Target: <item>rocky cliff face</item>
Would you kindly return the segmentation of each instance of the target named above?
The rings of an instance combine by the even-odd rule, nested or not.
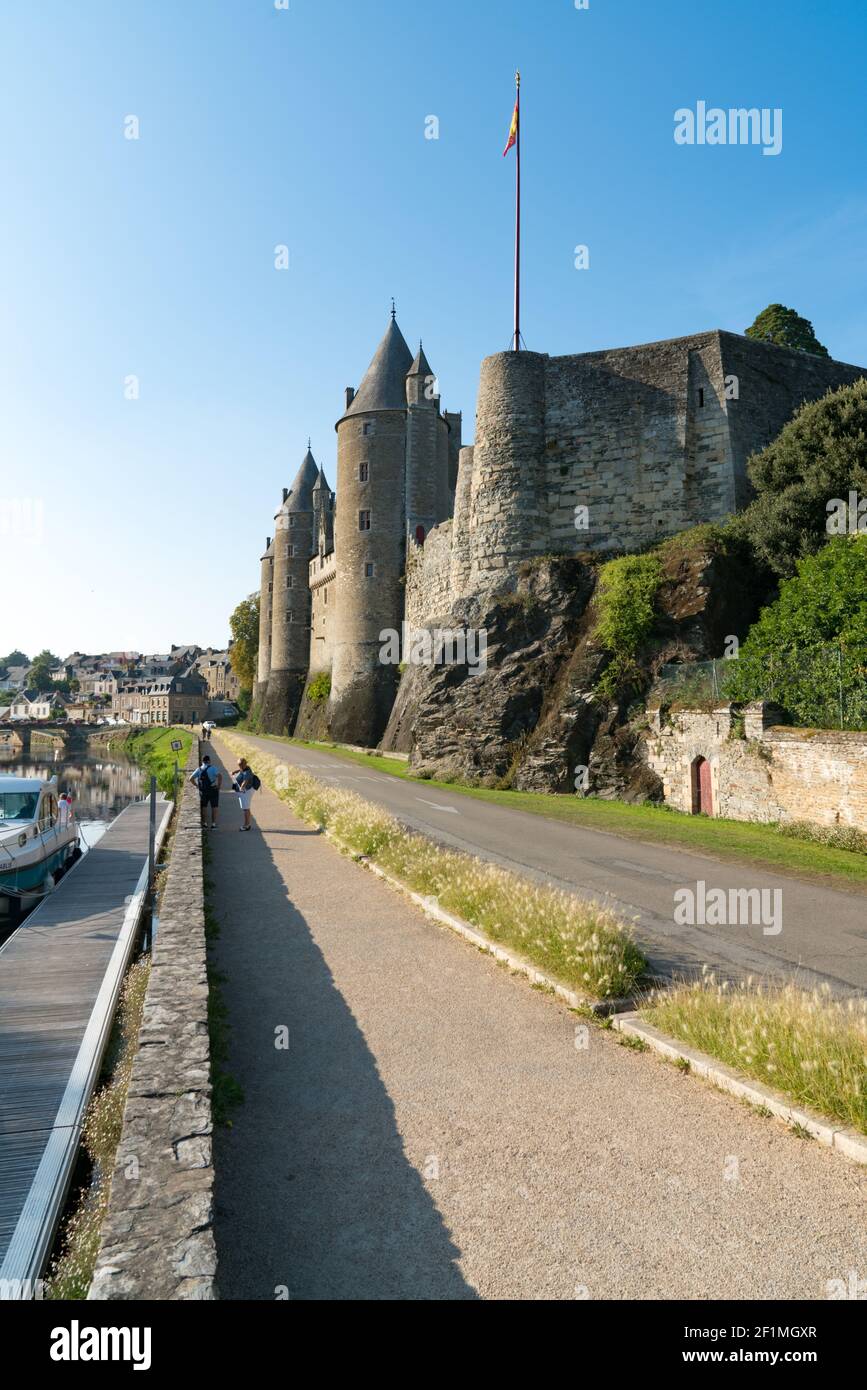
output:
[[[661,785],[643,758],[644,700],[663,663],[703,660],[721,655],[727,636],[743,635],[757,613],[762,590],[743,554],[704,529],[670,541],[658,550],[664,575],[657,594],[654,630],[639,656],[640,680],[610,700],[601,700],[594,691],[609,659],[595,639],[597,566],[590,558],[545,557],[526,563],[490,597],[463,601],[442,622],[451,627],[467,626],[488,631],[487,671],[473,674],[467,665],[410,665],[405,671],[382,747],[411,753],[410,769],[418,775],[549,792],[571,792],[586,768],[587,790],[596,795],[638,800],[661,798]]]

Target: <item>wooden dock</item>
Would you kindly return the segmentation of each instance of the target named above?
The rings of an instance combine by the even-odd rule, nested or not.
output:
[[[147,890],[149,802],[129,804],[102,837],[0,949],[0,1298],[30,1298],[50,1250],[79,1146],[81,1125],[100,1067],[121,986],[136,937]],[[165,834],[172,804],[161,799],[157,804],[157,845]]]

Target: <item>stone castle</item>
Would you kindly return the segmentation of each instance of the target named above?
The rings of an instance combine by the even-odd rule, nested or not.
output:
[[[259,666],[256,693],[263,728],[276,733],[294,730],[306,682],[330,672],[326,729],[333,740],[375,747],[385,730],[400,681],[400,668],[380,661],[384,632],[421,629],[453,618],[464,600],[507,585],[520,563],[541,555],[635,551],[695,524],[723,520],[749,500],[747,460],[771,441],[801,405],[864,375],[863,369],[718,330],[658,343],[559,357],[528,351],[498,353],[482,362],[474,446],[461,448],[461,415],[442,411],[435,378],[421,346],[414,359],[392,313],[391,321],[357,392],[347,387],[344,412],[337,424],[336,494],[309,449],[291,488],[286,489],[262,558]]]

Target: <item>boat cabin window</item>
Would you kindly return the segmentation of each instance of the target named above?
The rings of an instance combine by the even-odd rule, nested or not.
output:
[[[38,791],[31,792],[12,792],[0,793],[0,819],[15,821],[31,821],[35,816],[38,799]]]

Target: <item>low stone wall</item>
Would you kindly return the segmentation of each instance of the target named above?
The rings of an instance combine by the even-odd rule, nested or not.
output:
[[[867,831],[867,733],[793,728],[776,723],[777,710],[759,703],[741,710],[728,704],[713,710],[651,711],[651,730],[646,743],[647,762],[662,780],[666,802],[687,813],[693,811],[693,767],[697,759],[706,759],[710,769],[713,815],[729,818],[765,822],[803,821],[826,827],[842,826]]]
[[[133,1069],[95,1275],[88,1297],[94,1300],[214,1300],[216,1253],[212,1229],[213,1189],[211,1097],[200,809],[196,788],[186,779],[161,904],[138,1050]],[[197,766],[199,748],[194,740],[187,766],[187,774]]]

